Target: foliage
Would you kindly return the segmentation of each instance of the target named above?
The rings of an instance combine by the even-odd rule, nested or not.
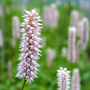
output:
[[[81,83],[81,90],[90,90],[90,39],[86,50],[87,51],[81,52],[80,51],[80,56],[79,61],[77,64],[73,63],[70,63],[67,58],[68,57],[63,58],[61,54],[61,50],[64,46],[68,48],[68,28],[70,25],[70,13],[73,8],[69,3],[67,8],[63,5],[58,6],[59,15],[60,15],[58,22],[58,27],[54,29],[50,28],[51,27],[44,27],[42,30],[42,36],[45,36],[46,38],[46,46],[41,49],[42,51],[42,56],[41,56],[39,61],[38,62],[40,65],[38,74],[38,78],[35,79],[31,84],[26,82],[25,85],[24,90],[57,90],[57,71],[59,68],[60,67],[65,67],[70,71],[72,72],[74,70],[72,69],[78,68],[80,72],[80,76],[81,80],[80,85]],[[20,39],[17,40],[15,48],[12,47],[12,17],[14,16],[18,16],[20,20],[20,22],[22,22],[22,18],[23,12],[21,8],[22,8],[22,5],[17,3],[12,2],[8,0],[5,0],[4,5],[4,15],[3,17],[4,23],[3,27],[5,28],[1,31],[3,31],[4,41],[4,45],[1,49],[0,47],[0,64],[1,62],[0,69],[0,90],[21,90],[24,80],[25,79],[21,79],[15,78],[15,76],[17,72],[17,64],[19,63],[18,59],[19,55],[19,49]],[[46,62],[46,49],[49,47],[53,48],[56,52],[56,56],[52,63],[51,67],[47,67]],[[43,15],[42,10],[43,12],[43,5],[46,3],[42,3],[38,2],[40,3],[38,4],[33,3],[33,5],[28,5],[27,8],[28,10],[33,8],[38,7],[40,11],[40,15],[41,15],[43,19]],[[11,71],[13,77],[11,80],[8,76],[8,63],[9,59],[12,63],[12,66]],[[7,14],[6,11],[5,12],[7,6],[10,6],[10,14]],[[11,7],[13,4],[15,8],[13,10]],[[52,29],[52,33],[50,30]],[[2,49],[2,53],[1,51]],[[72,73],[71,74],[72,77]],[[4,56],[1,56],[2,55]]]

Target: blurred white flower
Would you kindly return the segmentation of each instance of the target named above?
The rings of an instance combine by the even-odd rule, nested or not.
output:
[[[79,15],[78,11],[74,10],[72,10],[71,13],[71,26],[75,26],[77,21],[79,17]]]
[[[53,59],[55,58],[56,54],[54,50],[50,48],[47,48],[46,55],[46,60],[47,58],[46,62],[47,60],[47,66],[50,67]]]
[[[47,6],[44,6],[43,9],[43,13],[44,23],[43,21],[44,27],[46,27],[50,25],[50,10],[48,9],[51,9]]]
[[[76,58],[75,51],[75,41],[76,29],[75,27],[69,27],[69,34],[68,47],[68,60],[73,63],[75,62],[75,56]]]
[[[72,80],[72,90],[80,90],[80,83],[79,70],[78,69],[74,69],[73,71]]]
[[[81,38],[82,33],[83,29],[83,26],[82,21],[78,23],[77,30],[77,36]]]
[[[61,66],[60,69],[61,70],[57,70],[58,82],[58,86],[59,86],[58,90],[69,90],[70,86],[69,87],[70,83],[70,78],[69,80],[70,76],[69,73],[70,75],[70,71],[67,71],[67,68],[64,68],[64,70]]]
[[[17,16],[13,16],[12,26],[13,28],[13,32],[12,30],[13,37],[14,39],[18,39],[20,37],[19,30],[19,20]]]
[[[82,48],[85,49],[89,39],[89,20],[85,17],[82,19],[83,25],[82,38],[81,37],[82,44]]]
[[[51,28],[56,28],[58,24],[59,14],[59,12],[58,12],[56,4],[51,4],[50,7],[50,16],[51,14],[50,20],[50,24]]]
[[[49,6],[44,6],[43,10],[44,24],[45,27],[50,26],[52,28],[56,28],[58,24],[59,14],[59,12],[58,12],[56,4],[52,4]]]
[[[62,50],[62,57],[66,57],[67,52],[67,48],[65,47],[63,47]]]

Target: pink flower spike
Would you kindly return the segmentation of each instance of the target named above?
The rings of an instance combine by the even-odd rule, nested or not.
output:
[[[17,72],[16,77],[21,78],[25,78],[25,80],[28,80],[26,81],[31,83],[31,80],[32,82],[34,78],[37,78],[37,74],[36,76],[38,69],[35,67],[37,67],[40,65],[36,62],[38,58],[39,60],[39,55],[41,55],[40,52],[42,52],[38,49],[42,47],[43,46],[39,45],[39,43],[41,40],[42,39],[38,36],[42,34],[40,34],[40,29],[41,27],[39,21],[41,21],[39,16],[38,15],[38,14],[34,8],[31,12],[30,12],[26,10],[25,9],[26,15],[22,16],[25,18],[23,20],[25,21],[21,24],[22,28],[21,31],[22,35],[20,47],[20,51],[21,53],[19,59],[21,61],[18,65],[18,74]]]
[[[78,69],[74,69],[73,71],[72,80],[72,90],[80,90],[80,83],[79,70]]]
[[[71,72],[66,70],[68,69],[66,68],[64,68],[60,67],[60,70],[57,70],[58,82],[58,86],[59,86],[58,90],[69,90],[70,86],[69,87],[70,83],[70,78],[69,80],[70,76],[69,73]]]
[[[76,28],[74,27],[69,27],[69,34],[68,47],[68,51],[69,49],[68,54],[68,60],[72,63],[76,62],[75,61],[75,55],[76,57],[75,50],[75,40],[76,32]]]

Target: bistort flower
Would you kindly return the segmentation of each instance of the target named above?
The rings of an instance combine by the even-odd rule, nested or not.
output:
[[[79,17],[79,14],[77,10],[72,10],[71,13],[71,26],[74,27],[75,26],[77,21]]]
[[[46,53],[47,65],[49,68],[51,66],[52,62],[56,55],[56,53],[53,49],[49,47],[48,49],[47,47]]]
[[[19,32],[19,20],[17,16],[13,16],[12,26],[13,28],[13,32],[12,30],[13,37],[14,39],[18,39],[20,37]]]
[[[72,82],[72,90],[80,90],[80,83],[79,70],[78,69],[74,69],[73,71]]]
[[[75,55],[76,57],[75,52],[75,41],[76,29],[75,27],[69,27],[69,34],[68,47],[68,60],[72,63],[76,62],[75,61]]]
[[[87,44],[89,39],[89,22],[88,18],[84,17],[82,20],[83,25],[82,36],[81,40],[82,42],[82,48],[85,49],[86,49]]]
[[[69,90],[70,86],[69,87],[70,81],[69,82],[70,78],[69,80],[70,76],[69,74],[71,72],[66,70],[68,69],[66,68],[63,69],[61,66],[60,69],[61,70],[57,70],[58,74],[57,72],[58,80],[58,86],[59,86],[58,90]]]
[[[23,78],[24,77],[27,82],[29,82],[34,81],[32,80],[38,76],[36,75],[38,70],[39,69],[35,68],[39,66],[36,61],[39,59],[39,55],[41,55],[40,52],[42,52],[38,49],[42,47],[42,46],[38,44],[41,42],[41,38],[38,36],[40,36],[40,32],[42,27],[39,25],[43,25],[38,22],[42,21],[40,18],[40,17],[37,12],[36,9],[34,9],[30,12],[26,10],[25,9],[26,14],[22,17],[25,19],[23,19],[24,21],[21,25],[22,29],[21,30],[22,34],[22,38],[20,39],[22,39],[20,47],[20,51],[21,53],[19,59],[21,61],[18,65],[18,72],[16,76],[16,77],[21,78]]]

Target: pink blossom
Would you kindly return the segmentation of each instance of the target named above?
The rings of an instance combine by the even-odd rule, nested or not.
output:
[[[75,26],[77,21],[79,17],[79,15],[78,11],[74,10],[72,10],[71,13],[71,26]]]
[[[47,48],[46,55],[47,55],[46,59],[47,57],[47,66],[50,67],[52,62],[56,55],[56,52],[51,48]]]
[[[38,49],[42,47],[43,46],[39,45],[39,42],[41,42],[40,33],[42,27],[40,26],[43,25],[38,22],[42,21],[40,18],[40,17],[34,8],[31,12],[30,12],[26,10],[25,11],[26,13],[23,17],[24,22],[22,22],[21,27],[22,27],[21,32],[22,32],[22,36],[21,40],[22,39],[20,47],[20,51],[21,53],[19,59],[21,61],[18,65],[18,72],[16,76],[16,77],[21,78],[23,78],[24,77],[27,82],[29,82],[33,81],[34,78],[37,78],[37,74],[36,76],[38,69],[36,68],[40,65],[35,62],[39,59],[39,55],[41,55],[40,52],[42,52]]]
[[[82,40],[82,45],[83,49],[85,49],[89,39],[89,21],[85,16],[82,20],[83,26],[82,35],[81,42]]]
[[[69,34],[68,47],[68,51],[69,49],[68,54],[68,60],[73,63],[75,62],[75,55],[76,57],[75,52],[75,41],[76,29],[75,27],[70,27],[69,30]]]
[[[73,71],[72,80],[72,90],[80,90],[80,83],[79,70],[78,69],[74,69]]]
[[[14,39],[18,39],[20,37],[19,32],[19,20],[17,16],[15,16],[14,15],[12,24],[13,28],[13,32],[12,30],[13,37]]]
[[[68,69],[66,68],[63,69],[61,66],[60,69],[61,70],[57,70],[58,74],[57,72],[58,80],[58,86],[59,86],[58,90],[69,90],[70,86],[69,87],[70,83],[70,78],[69,80],[70,76],[69,73],[71,72],[66,70]]]

